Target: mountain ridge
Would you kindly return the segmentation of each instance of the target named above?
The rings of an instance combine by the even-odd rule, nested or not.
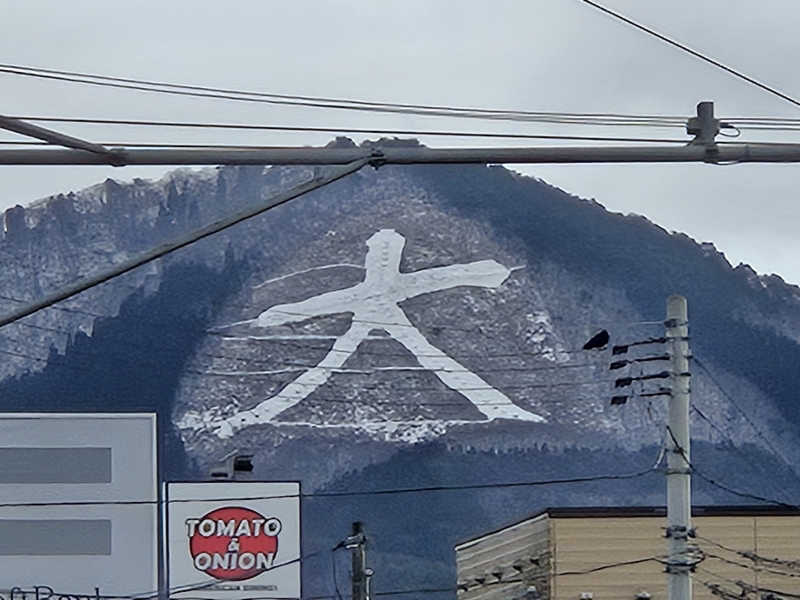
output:
[[[498,166],[421,166],[368,169],[6,329],[0,347],[8,357],[0,372],[3,410],[150,410],[158,412],[166,478],[205,479],[210,464],[234,448],[254,450],[256,478],[302,480],[304,492],[359,490],[453,482],[504,482],[639,471],[654,464],[663,436],[664,404],[634,397],[623,407],[609,406],[615,372],[608,372],[609,352],[583,352],[580,346],[600,327],[608,328],[615,344],[661,335],[665,296],[678,291],[689,299],[691,345],[698,360],[692,366],[694,460],[701,472],[744,492],[755,490],[784,501],[800,491],[796,363],[800,360],[800,291],[776,276],[759,276],[748,266],[732,267],[716,248],[661,228],[643,217],[611,213],[598,204]],[[311,168],[220,167],[199,172],[178,171],[156,182],[106,183],[5,212],[0,248],[8,257],[0,308],[6,310],[74,279],[164,241],[311,176]],[[375,537],[384,590],[402,584],[404,570],[417,569],[433,584],[450,581],[449,555],[455,534],[473,533],[546,504],[659,502],[663,492],[652,477],[508,492],[484,490],[472,498],[374,502],[370,496],[335,501],[304,500],[308,552],[345,534],[350,521],[364,518]],[[342,348],[341,341],[364,317],[345,310],[284,323],[261,316],[322,295],[353,288],[370,277],[369,239],[389,229],[406,241],[402,251],[385,257],[400,276],[448,272],[436,289],[399,301],[383,288],[370,293],[387,308],[359,331],[363,341]],[[228,417],[289,393],[300,399],[285,410],[222,439],[209,428],[187,426],[190,411]],[[484,418],[476,391],[544,417],[543,423]],[[449,267],[488,263],[504,280],[483,287],[462,285]],[[699,480],[694,497],[704,503],[745,501]],[[306,573],[310,589],[329,593],[329,584],[319,572]],[[412,531],[389,518],[402,508],[419,527]],[[459,422],[417,434],[423,421]],[[416,331],[415,343],[404,345],[398,324]],[[306,394],[300,386],[327,368]],[[388,423],[404,422],[389,435],[378,431]],[[338,352],[348,354],[334,365],[322,361]],[[483,383],[464,383],[467,374]]]

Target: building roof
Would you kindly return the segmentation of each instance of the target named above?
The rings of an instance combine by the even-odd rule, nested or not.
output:
[[[523,518],[463,540],[455,544],[456,548],[532,520],[546,516],[553,518],[595,518],[628,517],[666,517],[666,506],[595,506],[579,507],[549,507]],[[692,506],[692,516],[698,517],[703,516],[800,516],[800,507],[763,505],[708,505],[708,506]]]
[[[551,518],[589,518],[629,516],[633,517],[652,516],[666,516],[666,506],[612,506],[610,507],[551,507],[534,514],[524,520],[547,513]],[[800,516],[800,509],[787,506],[759,505],[708,505],[704,506],[692,506],[692,516]]]

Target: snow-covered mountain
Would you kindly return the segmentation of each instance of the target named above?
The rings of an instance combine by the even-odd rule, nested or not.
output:
[[[800,491],[800,413],[796,398],[800,383],[800,289],[741,265],[734,269],[714,247],[662,229],[641,217],[611,214],[599,205],[497,166],[382,167],[363,171],[5,329],[0,339],[0,396],[5,410],[158,410],[166,476],[203,478],[212,462],[235,448],[255,451],[256,477],[299,479],[306,492],[520,481],[642,470],[654,462],[662,439],[663,399],[636,397],[623,406],[610,406],[613,378],[641,371],[609,371],[610,352],[585,352],[581,346],[599,327],[609,329],[616,344],[661,336],[665,298],[675,292],[689,298],[692,353],[693,434],[696,466],[734,486],[787,500]],[[5,211],[0,308],[7,309],[313,176],[309,168],[230,167],[197,171],[179,170],[158,181],[112,182]],[[313,551],[346,534],[350,520],[364,519],[376,545],[376,585],[391,587],[411,568],[429,583],[452,583],[451,543],[547,504],[659,503],[664,495],[658,476],[639,479],[542,488],[503,488],[465,494],[307,499],[304,509],[307,551]],[[697,502],[738,500],[699,481],[695,488]],[[307,591],[328,592],[326,575],[306,568]],[[659,353],[656,345],[635,352]]]

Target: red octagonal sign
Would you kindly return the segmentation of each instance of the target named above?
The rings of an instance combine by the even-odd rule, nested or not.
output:
[[[267,518],[255,511],[241,507],[226,507],[212,510],[201,518],[186,520],[189,549],[195,568],[217,579],[235,581],[250,579],[272,568],[278,549],[278,539],[282,526],[277,518]]]

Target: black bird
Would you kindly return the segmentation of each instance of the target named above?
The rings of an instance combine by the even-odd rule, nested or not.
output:
[[[608,331],[603,329],[593,335],[586,343],[583,347],[583,350],[590,350],[597,349],[599,350],[605,348],[609,341],[610,337]]]

